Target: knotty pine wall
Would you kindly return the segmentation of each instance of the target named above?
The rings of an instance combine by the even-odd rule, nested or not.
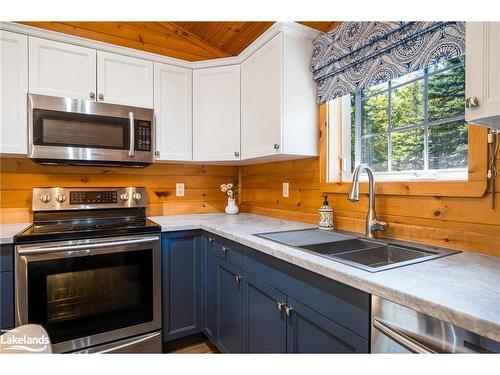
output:
[[[147,215],[159,215],[216,212],[223,211],[226,204],[226,199],[224,195],[219,189],[222,183],[232,182],[238,175],[238,167],[230,166],[210,166],[186,164],[155,164],[143,169],[133,168],[121,168],[66,166],[46,166],[37,164],[25,158],[8,158],[2,157],[0,161],[0,223],[8,223],[29,222],[33,220],[30,210],[32,203],[32,187],[61,186],[67,187],[76,186],[96,187],[117,186],[144,186],[148,188],[148,196],[149,204],[147,210]],[[185,197],[175,197],[175,183],[185,183]]]
[[[490,195],[479,198],[426,197],[406,196],[376,196],[376,207],[379,218],[389,223],[389,236],[405,239],[430,243],[445,247],[474,251],[500,256],[500,184],[496,186],[497,210],[490,209]],[[313,223],[317,223],[318,217],[317,211],[322,202],[322,195],[319,186],[319,158],[310,158],[292,161],[271,163],[241,167],[241,204],[244,211]],[[328,194],[330,203],[334,211],[336,228],[360,232],[364,232],[364,226],[368,202],[367,195],[362,196],[359,202],[355,203],[347,201],[347,194]],[[282,198],[282,182],[290,182],[290,191],[289,198]],[[500,160],[496,162],[500,169]]]

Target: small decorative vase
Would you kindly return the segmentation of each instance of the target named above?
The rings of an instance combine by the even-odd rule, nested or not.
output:
[[[233,215],[238,214],[239,210],[238,206],[235,203],[235,199],[233,198],[228,198],[228,203],[226,207],[225,208],[225,213],[229,215]]]

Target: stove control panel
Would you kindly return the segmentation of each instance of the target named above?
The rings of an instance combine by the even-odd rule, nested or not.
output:
[[[104,190],[102,191],[70,191],[70,206],[75,204],[79,205],[84,204],[86,205],[91,204],[102,204],[117,203],[117,193],[115,190],[109,191]]]
[[[146,207],[147,203],[147,196],[145,187],[129,187],[107,188],[68,188],[55,187],[51,188],[33,188],[33,203],[32,207],[33,211],[50,211],[63,210],[86,209],[121,208],[142,207]]]

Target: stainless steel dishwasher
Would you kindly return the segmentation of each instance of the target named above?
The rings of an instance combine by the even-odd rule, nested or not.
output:
[[[500,343],[476,334],[448,323],[418,312],[385,299],[372,295],[371,353],[419,353],[423,354],[438,353],[500,353]]]

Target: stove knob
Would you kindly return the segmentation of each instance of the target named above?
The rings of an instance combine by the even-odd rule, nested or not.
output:
[[[45,203],[49,203],[51,199],[51,195],[49,194],[41,194],[40,196],[40,200]]]
[[[67,196],[65,194],[61,193],[60,195],[59,193],[56,197],[57,202],[62,203],[67,199]]]
[[[135,194],[134,192],[132,196],[135,201],[139,201],[142,197],[142,195],[140,193],[136,192]]]
[[[128,193],[122,193],[120,196],[120,197],[122,201],[126,201],[129,200],[130,197]]]

